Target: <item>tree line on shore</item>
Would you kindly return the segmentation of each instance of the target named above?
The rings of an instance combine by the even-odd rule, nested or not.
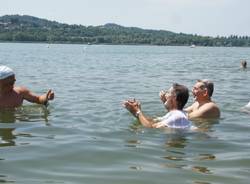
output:
[[[35,42],[58,43],[67,43],[90,44],[115,44],[148,45],[158,45],[181,46],[197,45],[198,46],[225,46],[232,47],[230,46],[249,47],[250,45],[250,36],[242,36],[232,35],[228,37],[212,37],[181,33],[175,33],[170,31],[160,30],[155,30],[143,29],[135,27],[126,27],[111,23],[100,26],[94,26],[72,25],[57,22],[26,15],[21,16],[19,15],[7,15],[0,17],[0,42]]]

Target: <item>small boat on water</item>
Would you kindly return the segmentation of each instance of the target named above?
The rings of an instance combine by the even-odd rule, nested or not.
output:
[[[190,47],[191,48],[195,48],[196,47],[193,43]]]

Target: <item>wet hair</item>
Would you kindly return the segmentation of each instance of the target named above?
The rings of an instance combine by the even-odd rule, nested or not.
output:
[[[197,82],[199,82],[203,83],[203,86],[200,87],[203,88],[207,89],[209,97],[213,97],[212,96],[214,90],[214,86],[213,82],[207,79],[202,79],[204,80],[197,80]]]
[[[183,85],[177,84],[179,83],[174,83],[172,86],[173,92],[175,95],[177,103],[177,108],[178,110],[182,110],[187,102],[189,97],[189,91],[187,87]]]

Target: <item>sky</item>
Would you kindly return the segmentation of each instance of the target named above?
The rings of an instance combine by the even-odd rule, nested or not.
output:
[[[62,23],[73,24],[80,24],[85,26],[94,25],[92,26],[102,25],[109,23],[114,23],[128,27],[137,27],[145,29],[166,30],[178,33],[198,34],[204,36],[228,36],[232,35],[245,36],[250,36],[250,0],[0,0],[0,16],[16,14],[23,15],[28,15],[55,21]]]

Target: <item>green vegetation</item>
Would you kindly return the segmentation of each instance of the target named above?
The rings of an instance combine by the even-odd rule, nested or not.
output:
[[[91,26],[73,25],[69,25],[25,15],[24,16],[16,15],[8,15],[0,17],[0,42],[38,42],[57,43],[61,43],[104,44],[136,44],[159,45],[192,45],[192,44],[200,46],[243,46],[247,47],[250,46],[250,36],[244,36],[242,37],[234,35],[228,37],[212,37],[170,32],[171,31],[157,30],[149,30],[132,27],[125,27],[114,24],[106,24],[102,26]]]

